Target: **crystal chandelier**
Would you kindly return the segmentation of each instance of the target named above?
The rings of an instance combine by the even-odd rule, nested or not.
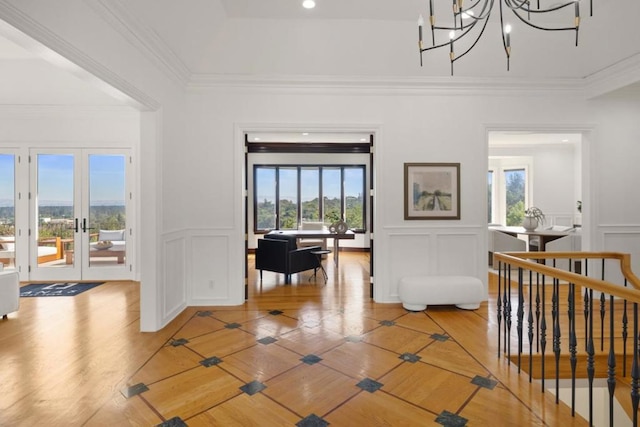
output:
[[[463,7],[464,0],[452,0],[452,20],[449,25],[438,25],[435,14],[434,5],[434,0],[429,0],[429,23],[431,34],[432,46],[424,47],[423,36],[424,18],[420,14],[418,22],[420,65],[423,66],[423,52],[445,47],[449,47],[450,53],[451,75],[453,75],[454,62],[462,58],[474,48],[482,36],[497,2],[502,38],[502,42],[507,61],[507,71],[510,67],[511,45],[511,25],[504,21],[506,17],[510,16],[532,28],[545,31],[575,31],[575,42],[577,47],[580,21],[580,0],[575,0],[566,2],[558,1],[548,6],[541,6],[541,0],[471,0],[469,7]],[[560,14],[562,10],[568,8],[574,8],[573,25],[553,27],[540,22],[542,16],[549,16],[555,13]],[[464,52],[456,55],[455,49],[456,43],[464,38],[466,43]],[[590,16],[593,12],[593,0],[589,0]],[[438,34],[445,34],[445,41],[441,41]]]

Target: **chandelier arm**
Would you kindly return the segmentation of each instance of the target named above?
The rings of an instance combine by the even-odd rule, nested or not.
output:
[[[516,17],[522,22],[528,26],[539,30],[548,31],[576,31],[576,27],[543,27],[532,23],[526,19],[521,16],[517,11],[513,10],[511,10]]]
[[[504,0],[505,5],[513,11],[519,10],[524,11],[528,13],[540,14],[552,12],[568,7],[575,5],[575,1],[565,3],[545,9],[539,9],[541,8],[534,9],[524,6],[529,3],[525,0],[517,3],[513,0]]]
[[[456,56],[452,61],[453,62],[454,62],[463,57],[472,50],[479,41],[483,34],[489,21],[490,20],[486,19],[483,24],[482,27],[477,36],[473,42],[468,49],[461,54]],[[470,32],[468,31],[464,32],[461,36],[454,39],[454,41],[456,41],[460,39]]]
[[[485,20],[483,19],[488,19],[491,13],[493,6],[494,0],[484,0],[484,3],[481,9],[480,15],[476,16],[467,12],[474,9],[482,0],[478,0],[467,8],[461,13],[466,13],[469,19],[476,21]]]

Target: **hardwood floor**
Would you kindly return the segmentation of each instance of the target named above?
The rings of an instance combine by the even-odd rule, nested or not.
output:
[[[75,297],[22,298],[20,310],[0,323],[0,426],[118,426],[122,425],[257,426],[502,426],[525,425],[575,426],[588,425],[581,417],[572,418],[565,404],[556,405],[551,393],[544,393],[503,358],[498,358],[492,300],[475,311],[463,311],[450,306],[430,307],[425,312],[407,312],[398,304],[376,304],[369,298],[368,253],[341,252],[339,272],[334,269],[331,257],[324,261],[329,277],[328,283],[308,272],[294,275],[292,285],[284,285],[284,276],[266,271],[261,284],[251,264],[249,301],[238,307],[190,307],[159,333],[139,333],[139,285],[132,282],[109,282]]]

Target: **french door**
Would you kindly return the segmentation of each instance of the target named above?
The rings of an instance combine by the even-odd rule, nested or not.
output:
[[[134,228],[132,211],[131,170],[131,154],[125,149],[31,149],[30,154],[30,180],[29,209],[30,215],[29,238],[29,280],[81,280],[132,279]]]

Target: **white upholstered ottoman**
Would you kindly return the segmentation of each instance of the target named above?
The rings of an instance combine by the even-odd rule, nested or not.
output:
[[[0,271],[0,316],[7,319],[7,314],[18,310],[19,306],[19,277],[17,271],[4,271]]]
[[[464,276],[412,276],[400,278],[399,287],[399,296],[404,308],[411,311],[421,311],[426,309],[428,305],[440,305],[455,304],[458,308],[470,310],[477,309],[484,298],[484,293],[482,281],[476,277]]]

